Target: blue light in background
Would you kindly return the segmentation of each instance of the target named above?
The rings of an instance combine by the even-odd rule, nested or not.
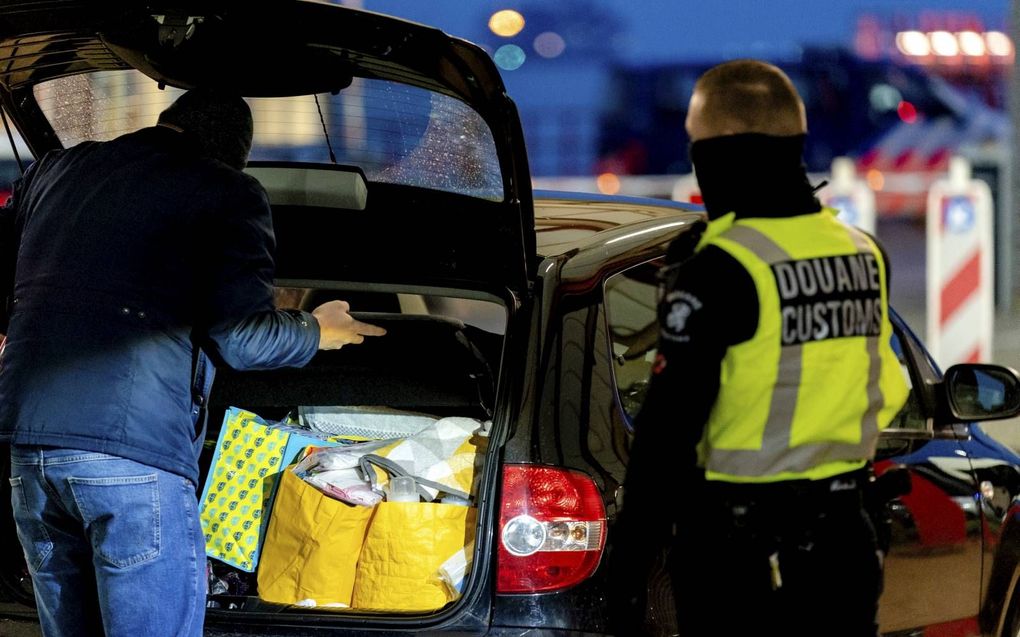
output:
[[[526,55],[522,48],[513,44],[506,44],[498,48],[493,57],[494,60],[499,67],[504,70],[511,71],[518,69],[523,65],[526,59]]]

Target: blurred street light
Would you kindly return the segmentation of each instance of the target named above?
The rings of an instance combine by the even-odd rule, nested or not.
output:
[[[491,14],[488,24],[491,31],[495,34],[502,37],[513,37],[522,31],[525,25],[525,21],[523,15],[517,11],[510,9],[504,9]]]
[[[597,187],[602,194],[609,195],[614,195],[620,192],[621,184],[619,177],[612,173],[606,172],[597,176],[596,181]]]
[[[972,30],[953,32],[942,30],[924,32],[911,30],[898,32],[895,38],[896,46],[900,53],[928,65],[934,61],[929,58],[933,55],[944,58],[955,58],[962,55],[967,58],[987,61],[989,57],[995,58],[997,62],[1008,62],[1014,54],[1014,46],[1010,37],[1001,31],[980,32]]]
[[[896,43],[898,48],[904,55],[920,57],[930,55],[931,51],[931,45],[927,36],[923,33],[919,31],[905,31],[897,34],[896,39]]]
[[[958,34],[958,38],[961,52],[967,56],[978,57],[986,55],[986,48],[985,41],[981,34],[974,31],[965,31]]]
[[[538,35],[533,42],[534,50],[541,56],[545,58],[555,58],[562,54],[566,48],[566,44],[563,38],[557,33],[551,31],[547,31]]]
[[[956,37],[951,33],[947,31],[935,31],[930,34],[931,48],[934,53],[939,56],[948,57],[959,55],[960,51],[960,46]]]
[[[985,33],[985,38],[989,53],[994,56],[1001,57],[1008,57],[1013,55],[1013,44],[1010,38],[1005,33],[994,31]]]
[[[526,54],[519,46],[512,44],[506,44],[498,48],[492,58],[501,69],[511,71],[518,69],[523,65],[526,59]]]

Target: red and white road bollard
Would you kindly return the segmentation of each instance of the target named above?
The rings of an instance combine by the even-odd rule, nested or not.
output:
[[[957,363],[987,361],[991,360],[994,323],[993,228],[993,207],[990,189],[984,181],[972,179],[970,165],[964,157],[953,157],[950,162],[948,179],[937,180],[929,191],[927,209],[927,345],[936,361],[944,368]]]

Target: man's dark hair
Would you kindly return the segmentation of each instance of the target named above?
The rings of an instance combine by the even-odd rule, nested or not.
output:
[[[695,90],[701,92],[705,99],[704,115],[712,120],[713,125],[737,132],[752,132],[782,136],[801,134],[806,132],[804,121],[804,106],[795,87],[787,75],[776,66],[758,60],[742,59],[720,64],[706,71],[696,82]]]
[[[253,124],[251,112],[247,104],[240,96],[222,93],[211,89],[193,89],[184,93],[159,115],[158,123],[178,128],[193,137],[205,155],[221,161],[237,169],[241,169],[246,165],[252,142]]]

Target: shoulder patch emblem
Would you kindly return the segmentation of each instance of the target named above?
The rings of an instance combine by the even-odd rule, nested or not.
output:
[[[690,305],[683,301],[676,301],[671,307],[666,321],[667,327],[670,331],[678,333],[683,331],[686,325],[687,319],[693,311]]]
[[[701,301],[693,295],[684,291],[672,291],[665,297],[662,311],[660,315],[662,323],[660,331],[663,338],[677,342],[688,342],[690,337],[684,334],[688,321],[692,314],[702,307]]]

